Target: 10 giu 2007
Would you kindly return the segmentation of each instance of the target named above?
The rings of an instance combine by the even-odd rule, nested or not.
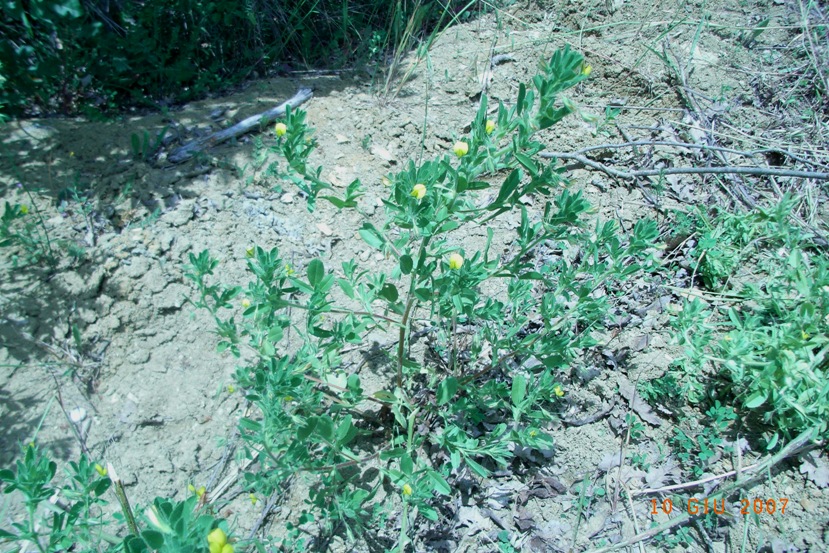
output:
[[[789,498],[766,498],[756,498],[752,499],[742,498],[740,502],[739,515],[758,514],[780,515],[786,514]],[[700,499],[692,497],[683,502],[686,507],[686,512],[691,515],[704,515],[711,514],[722,515],[726,513],[726,503],[725,498],[708,498]],[[660,502],[656,499],[651,499],[651,514],[655,515],[660,513],[669,514],[675,509],[672,498],[666,498]]]

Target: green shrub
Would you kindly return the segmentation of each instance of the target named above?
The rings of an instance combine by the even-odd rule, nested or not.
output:
[[[499,106],[497,116],[487,120],[487,101],[483,101],[468,136],[462,137],[446,155],[390,174],[385,223],[381,228],[366,221],[358,233],[369,246],[383,253],[389,263],[365,267],[353,259],[343,263],[337,276],[318,259],[308,260],[304,267],[289,267],[277,249],[250,248],[246,262],[253,279],[245,289],[213,282],[218,263],[207,251],[191,255],[187,275],[200,289],[194,302],[215,315],[220,348],[240,355],[242,347],[254,354],[255,361],[238,369],[236,379],[259,413],[240,422],[248,456],[257,461],[258,471],[247,474],[247,485],[265,496],[299,474],[312,475],[309,501],[330,525],[341,523],[355,532],[377,509],[371,502],[383,488],[403,501],[404,517],[399,550],[404,550],[408,508],[434,521],[438,516],[433,497],[450,493],[447,477],[465,467],[481,477],[518,459],[518,451],[548,451],[554,444],[546,429],[564,392],[560,376],[584,349],[595,345],[592,330],[607,321],[611,291],[652,265],[651,252],[657,230],[654,222],[639,221],[628,238],[620,237],[613,222],[583,223],[591,209],[581,194],[564,189],[560,172],[534,157],[544,148],[533,136],[569,115],[571,103],[558,101],[561,93],[585,79],[582,56],[565,49],[555,53],[529,87],[522,84],[514,107]],[[274,146],[286,159],[289,172],[283,176],[300,186],[312,210],[320,198],[341,209],[353,209],[360,194],[359,180],[349,185],[345,199],[328,195],[332,188],[306,160],[315,146],[301,111],[289,113]],[[366,345],[369,334],[380,331],[395,336],[396,345],[389,359],[389,386],[367,397],[358,374],[346,372],[341,352],[349,345]],[[522,214],[509,257],[502,260],[489,251],[494,236],[486,223],[514,209]],[[432,356],[411,353],[413,328],[434,332]],[[478,252],[460,244],[457,237],[474,226],[486,230],[487,242]],[[546,199],[541,219],[533,221],[519,200],[527,194]],[[383,443],[368,448],[364,440],[378,416],[387,429]],[[289,328],[302,342],[295,353],[287,354],[282,342]],[[507,174],[486,203],[481,201],[496,174]],[[383,479],[361,482],[367,468],[378,465]],[[475,329],[471,338],[459,338],[458,327]],[[484,293],[484,285],[503,291],[497,294]],[[242,304],[242,313],[221,314]],[[366,413],[370,405],[379,407],[378,415]],[[578,256],[555,254],[578,249]]]
[[[824,253],[810,245],[811,236],[790,220],[797,198],[786,197],[774,208],[760,208],[748,214],[724,213],[700,227],[701,236],[696,253],[704,282],[725,293],[721,307],[716,308],[696,298],[686,302],[674,319],[677,341],[686,347],[686,356],[677,362],[686,391],[692,400],[702,399],[707,393],[705,375],[717,374],[725,380],[726,388],[720,387],[719,394],[731,392],[739,405],[760,417],[767,434],[769,448],[773,447],[780,437],[790,438],[810,428],[817,428],[825,437],[829,412],[829,263]],[[704,259],[729,260],[722,263],[704,265]],[[736,272],[741,267],[751,267],[752,271]]]
[[[0,66],[7,81],[0,88],[0,102],[13,114],[40,112],[73,112],[84,109],[104,109],[136,104],[153,105],[190,100],[250,77],[253,71],[268,72],[291,67],[342,67],[374,57],[374,63],[388,50],[411,37],[412,30],[406,26],[409,21],[419,22],[413,33],[416,38],[450,22],[477,2],[401,2],[322,0],[290,2],[211,0],[149,0],[145,2],[102,2],[71,0],[11,0],[0,4],[0,35]]]

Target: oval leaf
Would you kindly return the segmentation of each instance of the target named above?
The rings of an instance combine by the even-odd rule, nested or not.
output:
[[[454,377],[448,377],[439,384],[437,392],[437,401],[438,405],[444,405],[452,399],[457,391],[458,387],[458,380]]]
[[[401,272],[405,275],[410,274],[413,268],[413,258],[407,254],[400,257],[400,264]]]
[[[316,287],[323,278],[325,273],[324,264],[320,259],[315,259],[310,262],[308,266],[307,271],[308,280],[312,287]]]

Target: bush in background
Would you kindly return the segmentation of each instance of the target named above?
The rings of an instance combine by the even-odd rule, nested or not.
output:
[[[431,0],[402,0],[387,2],[380,0],[301,0],[289,2],[266,0],[113,0],[10,0],[1,4],[0,33],[0,76],[6,80],[0,86],[0,103],[9,114],[20,115],[104,110],[129,105],[165,105],[197,98],[250,77],[255,71],[270,72],[301,67],[340,68],[360,62],[375,61],[410,37],[415,22],[415,34],[425,35],[469,13],[479,0],[439,2]]]

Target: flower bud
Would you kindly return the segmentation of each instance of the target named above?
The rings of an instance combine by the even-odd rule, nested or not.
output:
[[[411,196],[416,198],[417,200],[421,200],[426,195],[427,191],[425,184],[416,184],[413,188],[410,194]]]
[[[467,143],[462,141],[459,141],[454,144],[453,149],[456,156],[460,158],[467,154],[469,150],[469,147]]]

